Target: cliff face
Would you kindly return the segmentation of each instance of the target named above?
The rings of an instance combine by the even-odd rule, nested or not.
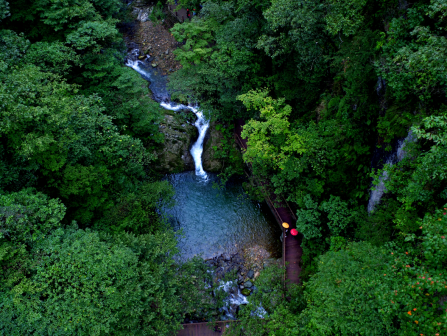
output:
[[[166,114],[164,120],[160,125],[160,131],[165,135],[165,140],[161,147],[156,152],[158,159],[156,170],[165,173],[171,173],[194,169],[194,162],[189,150],[192,144],[197,137],[197,130],[195,126],[183,121],[176,117],[175,113],[170,114]]]
[[[214,147],[218,150],[220,149],[223,136],[220,131],[215,130],[216,123],[211,123],[205,139],[204,146],[204,150],[202,155],[203,167],[205,171],[219,173],[222,168],[222,161],[216,158]]]

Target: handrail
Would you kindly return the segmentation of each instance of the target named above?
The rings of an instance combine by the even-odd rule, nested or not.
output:
[[[264,187],[265,186],[258,182],[256,177],[254,177],[258,185],[262,188],[264,192],[264,196],[270,208],[274,210],[275,214],[276,214],[277,220],[277,222],[279,218],[279,224],[281,228],[282,232],[282,263],[284,268],[286,267],[285,262],[286,264],[285,257],[286,259],[285,246],[285,238],[286,240],[285,234],[285,230],[283,226],[280,224],[284,222],[284,221],[274,205]],[[244,145],[242,140],[237,133],[233,133],[236,135],[236,139],[239,144],[240,147],[246,150],[247,149]],[[292,215],[295,219],[296,221],[296,218],[293,213],[293,212],[287,202],[285,201]],[[285,285],[286,276],[286,272],[284,272],[283,279],[283,285]],[[247,166],[251,166],[250,162]]]
[[[242,140],[238,134],[236,133],[234,133],[239,144],[241,148],[247,150],[247,148],[244,144]],[[285,204],[286,204],[289,209],[292,216],[295,220],[297,219],[294,213],[289,204],[284,198],[281,194],[280,196]],[[250,163],[249,165],[251,165]]]

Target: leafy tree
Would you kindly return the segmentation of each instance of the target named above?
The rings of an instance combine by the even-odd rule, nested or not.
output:
[[[5,0],[1,0],[0,3],[0,21],[1,21],[10,16],[9,7],[9,3]]]
[[[318,264],[318,271],[305,287],[305,295],[308,303],[300,318],[302,322],[301,332],[310,335],[324,335],[335,334],[352,335],[356,334],[367,335],[383,335],[394,334],[396,329],[393,323],[393,317],[397,312],[396,308],[381,310],[382,306],[378,298],[384,292],[389,293],[393,290],[392,282],[387,280],[387,264],[391,262],[392,256],[381,249],[375,248],[366,243],[353,243],[338,252],[330,251],[320,257]]]
[[[35,193],[30,189],[24,189],[18,192],[4,195],[0,195],[0,238],[9,241],[20,243],[32,244],[36,241],[41,239],[60,226],[61,222],[65,215],[66,207],[57,199],[50,199],[45,195],[39,192]]]
[[[176,242],[171,233],[137,236],[126,234],[114,237],[106,236],[102,238],[98,232],[73,229],[59,229],[37,246],[33,257],[35,261],[30,268],[32,276],[11,287],[9,291],[1,292],[0,321],[0,331],[10,335],[21,335],[25,333],[69,335],[100,335],[110,333],[125,335],[130,331],[134,334],[163,335],[171,335],[180,328],[179,322],[186,307],[192,304],[194,298],[183,294],[194,294],[194,291],[181,292],[191,282],[190,275],[178,270],[172,258]]]
[[[294,284],[285,288],[283,282],[285,269],[276,265],[265,268],[259,277],[255,279],[256,290],[249,297],[249,303],[242,308],[238,318],[240,322],[232,324],[229,330],[230,335],[276,335],[299,335],[299,322],[296,317],[305,306],[303,294],[301,288]],[[285,295],[289,296],[287,300],[284,299]]]

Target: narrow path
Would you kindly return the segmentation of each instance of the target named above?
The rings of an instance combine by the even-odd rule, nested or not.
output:
[[[190,9],[190,18],[187,17],[187,9],[183,8],[177,10],[177,6],[179,6],[174,4],[172,5],[168,5],[168,8],[171,12],[177,19],[181,23],[189,20],[190,22],[193,15],[192,9]]]
[[[293,284],[300,284],[300,278],[299,276],[301,271],[300,262],[302,254],[301,241],[302,243],[302,235],[300,234],[296,237],[286,233],[281,224],[284,222],[288,223],[290,226],[289,230],[296,227],[296,216],[288,204],[287,201],[268,191],[265,184],[257,182],[264,189],[265,195],[265,199],[276,218],[283,231],[283,262],[286,267],[286,283]],[[244,122],[241,118],[235,122],[235,139],[242,150],[247,150],[247,140],[241,138]]]
[[[216,322],[222,330],[220,331],[213,331],[208,325],[208,323],[199,323],[183,324],[184,329],[178,332],[177,336],[212,336],[223,335],[227,329],[231,326],[231,323],[236,323],[233,321],[222,321]]]

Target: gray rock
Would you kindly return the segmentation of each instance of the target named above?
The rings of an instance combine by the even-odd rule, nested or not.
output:
[[[231,258],[229,254],[225,253],[223,254],[222,255],[222,259],[226,261],[231,261]]]
[[[250,291],[249,289],[245,288],[240,292],[245,296],[249,296],[251,292]]]
[[[169,49],[165,51],[165,55],[168,55],[169,53]]]
[[[251,288],[253,285],[251,281],[247,281],[244,283],[244,287],[247,288]]]
[[[220,172],[223,166],[222,161],[216,158],[215,149],[220,150],[222,146],[223,134],[215,129],[216,123],[211,123],[208,131],[204,141],[202,158],[204,170],[211,172],[216,172],[216,173]]]
[[[136,14],[136,20],[140,21],[141,22],[150,21],[149,16],[151,13],[153,9],[153,7],[148,7],[138,8],[134,7],[133,11],[132,12],[135,16]],[[135,6],[137,6],[142,4],[136,3]]]
[[[174,113],[171,114],[166,114],[164,120],[160,124],[159,130],[164,134],[165,140],[154,153],[157,157],[158,161],[155,166],[160,173],[171,173],[194,169],[194,161],[189,150],[192,140],[197,137],[197,130],[195,126],[183,123],[176,118]]]
[[[159,64],[155,63],[150,64],[153,66],[151,67],[155,67],[154,68],[158,66],[158,65]]]
[[[248,277],[252,279],[253,279],[254,275],[254,271],[253,270],[249,270],[247,274]]]

